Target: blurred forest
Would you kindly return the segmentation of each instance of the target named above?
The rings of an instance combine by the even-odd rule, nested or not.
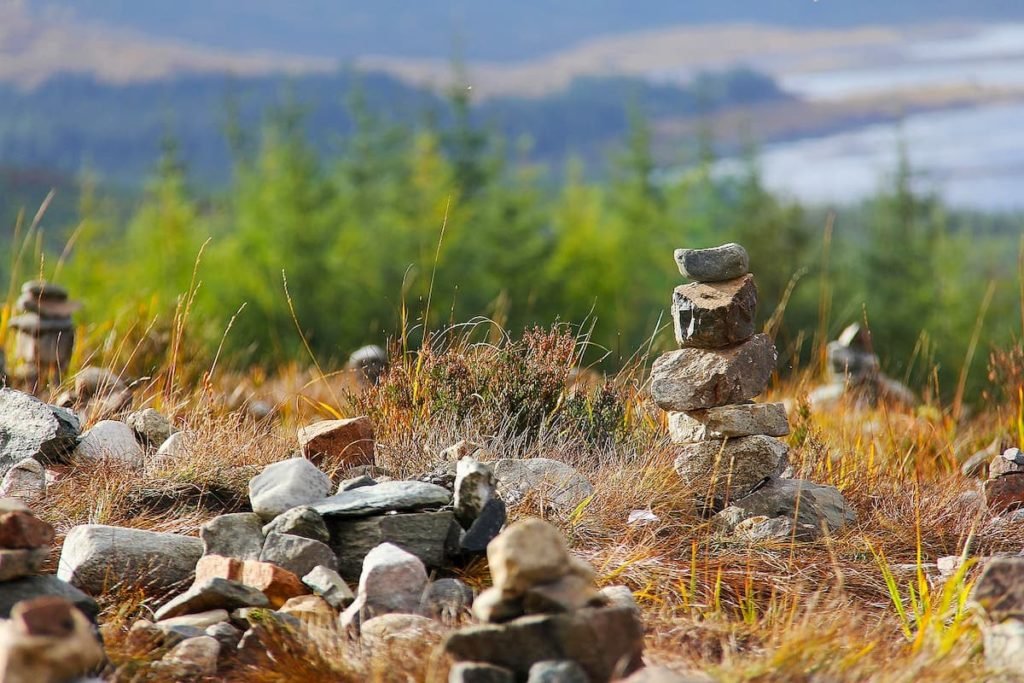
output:
[[[194,180],[170,137],[140,199],[127,208],[124,199],[82,178],[73,212],[64,207],[41,222],[52,238],[31,242],[16,263],[20,280],[40,272],[66,285],[87,304],[80,317],[94,334],[164,334],[186,305],[199,352],[236,366],[308,360],[295,322],[321,362],[341,361],[358,345],[397,339],[405,329],[412,345],[430,330],[485,315],[515,335],[526,326],[561,321],[592,331],[592,360],[611,370],[638,352],[671,347],[668,311],[672,288],[682,282],[672,258],[673,249],[739,241],[749,250],[760,293],[760,317],[778,339],[781,371],[819,361],[814,351],[851,321],[868,321],[886,370],[916,387],[952,393],[976,331],[982,344],[969,380],[975,391],[984,377],[985,348],[1019,338],[1021,327],[1017,262],[1024,218],[953,212],[914,190],[914,171],[906,161],[880,181],[876,197],[834,212],[785,201],[764,190],[753,149],[743,172],[729,177],[712,172],[715,159],[710,133],[694,140],[686,172],[656,174],[649,128],[642,113],[631,115],[623,142],[609,157],[603,178],[588,177],[578,159],[556,169],[531,162],[526,144],[474,119],[466,91],[452,93],[444,116],[411,123],[390,121],[356,92],[349,102],[349,121],[331,155],[319,154],[308,139],[309,120],[301,107],[285,104],[270,107],[259,126],[229,125],[225,141],[232,160],[231,180],[223,189]]]

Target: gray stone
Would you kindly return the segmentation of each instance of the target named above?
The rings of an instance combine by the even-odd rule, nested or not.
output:
[[[157,592],[173,589],[192,578],[195,566],[202,554],[203,544],[198,538],[172,534],[101,525],[80,525],[71,529],[65,539],[58,565],[58,577],[94,595],[98,595],[114,585],[139,586]]]
[[[0,620],[9,618],[11,610],[17,603],[41,597],[60,597],[68,600],[94,623],[99,615],[99,608],[95,600],[70,584],[52,575],[37,575],[0,583]]]
[[[808,528],[815,530],[814,537],[826,525],[829,532],[833,533],[857,521],[857,516],[839,491],[834,487],[797,479],[783,479],[773,481],[745,498],[733,501],[733,505],[743,509],[748,516],[786,517],[794,520],[802,536]]]
[[[1024,621],[1012,618],[997,624],[986,625],[982,628],[985,659],[988,667],[994,670],[1019,675],[1024,674]]]
[[[192,587],[163,605],[154,615],[158,621],[179,616],[223,609],[230,611],[244,607],[267,607],[269,602],[266,596],[257,589],[238,582],[220,578],[212,578]]]
[[[218,659],[221,647],[218,640],[210,636],[204,635],[182,641],[160,660],[161,666],[156,668],[176,673],[184,678],[211,676],[216,673]]]
[[[508,669],[488,664],[473,662],[461,662],[452,666],[449,671],[448,683],[515,683],[515,675]]]
[[[628,608],[584,608],[567,614],[527,616],[499,625],[483,625],[467,627],[450,635],[445,644],[445,651],[457,662],[469,661],[490,663],[511,670],[517,678],[526,679],[533,664],[548,660],[571,660],[577,662],[593,683],[606,683],[615,675],[627,675],[642,667],[643,628],[634,611]]]
[[[134,466],[139,466],[143,464],[146,454],[138,442],[132,429],[122,422],[111,420],[104,420],[97,423],[83,435],[74,453],[74,457],[85,460],[109,460],[121,462]]]
[[[352,517],[363,517],[393,511],[410,511],[441,507],[450,503],[453,495],[442,487],[418,481],[388,481],[369,487],[364,487],[342,492],[311,506],[325,518]]]
[[[989,478],[994,479],[1005,474],[1024,472],[1024,457],[1019,449],[1015,448],[1011,448],[993,458],[989,464],[988,474]]]
[[[44,463],[63,462],[76,446],[80,432],[79,419],[68,411],[45,403],[28,394],[8,388],[0,388],[0,476],[5,475],[10,468],[28,458],[34,457]]]
[[[997,557],[987,564],[974,585],[973,600],[984,609],[991,621],[998,622],[1008,619],[1024,619],[1024,556]]]
[[[777,356],[775,347],[768,335],[758,334],[742,344],[722,349],[682,349],[662,355],[653,364],[651,379],[651,393],[657,405],[665,411],[692,411],[745,402],[764,392],[774,370]]]
[[[354,489],[377,485],[375,484],[379,483],[370,476],[366,474],[361,475],[342,480],[339,485],[336,491],[337,494]]]
[[[188,614],[175,617],[171,617],[158,621],[155,625],[162,628],[169,628],[177,626],[188,626],[200,629],[205,629],[211,626],[219,623],[228,621],[229,617],[228,611],[224,609],[214,609],[203,612]]]
[[[601,588],[599,592],[609,606],[618,607],[627,607],[634,610],[640,616],[641,610],[631,590],[627,586],[621,585],[612,585]]]
[[[677,343],[682,347],[709,348],[719,348],[741,343],[755,334],[755,317],[757,305],[757,291],[753,276],[748,274],[734,280],[715,283],[696,283],[680,286],[674,290],[671,309]]]
[[[572,661],[566,660],[549,660],[535,663],[530,669],[527,683],[589,683],[589,678],[579,665]]]
[[[491,498],[495,495],[496,483],[494,472],[490,466],[480,462],[469,454],[458,461],[456,469],[456,478],[454,484],[454,503],[456,520],[465,528],[469,528]]]
[[[528,614],[538,614],[571,612],[587,606],[601,606],[605,602],[593,584],[589,577],[569,574],[554,581],[532,585],[525,590],[522,601],[524,612]]]
[[[272,533],[290,534],[318,541],[322,543],[329,543],[330,535],[322,516],[312,508],[308,506],[300,506],[287,511],[278,516],[262,528],[264,536],[268,536]]]
[[[537,518],[528,517],[511,525],[491,543],[487,550],[488,560],[494,587],[507,596],[520,595],[533,585],[556,581],[572,572],[571,559],[564,537],[554,526]]]
[[[49,557],[49,547],[33,549],[0,549],[0,582],[8,581],[33,575],[37,573]]]
[[[716,532],[725,533],[732,533],[739,524],[753,515],[752,515],[742,508],[733,503],[716,513],[711,519],[711,526]]]
[[[147,408],[128,414],[125,422],[142,442],[151,446],[158,447],[166,442],[170,438],[173,428],[168,418],[152,408]]]
[[[341,610],[348,606],[355,600],[355,596],[348,585],[334,569],[320,565],[316,567],[304,576],[302,578],[303,583],[316,595],[322,598],[335,609]]]
[[[331,546],[338,557],[340,575],[348,580],[357,580],[360,574],[364,557],[375,547],[383,543],[391,543],[415,555],[428,567],[437,568],[445,565],[445,543],[454,517],[451,511],[399,514],[359,518],[329,518],[325,519],[331,532]]]
[[[46,477],[44,467],[34,458],[26,458],[9,469],[0,482],[0,497],[12,497],[28,503],[35,503],[46,497]]]
[[[260,474],[249,481],[249,495],[253,510],[257,514],[265,521],[269,521],[291,508],[320,502],[329,496],[332,486],[330,478],[309,461],[301,457],[297,457],[268,465]]]
[[[699,282],[715,282],[735,279],[741,277],[749,272],[749,257],[746,251],[740,244],[728,243],[717,247],[704,249],[678,249],[673,253],[680,272],[686,278]]]
[[[487,545],[499,534],[507,518],[507,511],[504,503],[500,498],[492,497],[484,506],[477,517],[473,522],[469,529],[460,534],[458,551],[463,554],[477,554],[486,552]]]
[[[562,462],[545,458],[532,458],[528,459],[500,459],[493,464],[493,470],[498,483],[498,495],[509,505],[516,505],[530,495],[563,512],[570,511],[586,498],[593,494],[594,488],[587,479],[571,466]]]
[[[668,416],[669,434],[674,443],[692,443],[707,440],[759,435],[779,437],[789,434],[789,425],[784,403],[749,403],[722,406],[700,411],[685,412],[670,412]]]
[[[93,366],[89,366],[82,369],[75,377],[75,395],[79,401],[84,402],[101,395],[109,395],[118,394],[127,391],[127,387],[119,376],[107,369]]]
[[[792,519],[785,517],[778,517],[770,518],[763,516],[756,516],[745,519],[735,527],[735,534],[740,537],[752,542],[757,542],[787,540],[793,537],[794,532]]]
[[[423,563],[415,556],[390,543],[385,543],[371,550],[365,557],[360,577],[356,599],[342,614],[342,624],[358,623],[382,614],[397,613],[417,614],[427,585],[427,574]]]
[[[286,534],[271,532],[267,537],[260,557],[260,561],[272,563],[290,571],[299,577],[306,575],[316,567],[320,565],[333,569],[337,567],[337,558],[334,551],[326,544],[312,539]]]
[[[172,460],[186,457],[191,454],[193,448],[195,443],[195,436],[189,432],[180,431],[172,434],[160,445],[157,451],[157,457],[161,460]]]
[[[254,513],[233,513],[215,517],[201,526],[199,534],[203,544],[203,555],[217,555],[244,560],[258,560],[262,551],[264,543],[263,523],[259,516]]]
[[[232,651],[236,648],[242,637],[242,631],[229,623],[225,621],[208,626],[205,630],[205,635],[212,637],[220,643],[222,652],[228,651]]]
[[[468,614],[473,602],[474,597],[472,589],[461,580],[449,578],[442,578],[430,583],[423,597],[421,608],[421,613],[425,616],[447,623],[453,623],[463,615]]]
[[[717,501],[728,499],[732,501],[744,497],[765,481],[780,474],[786,468],[788,448],[782,441],[766,436],[750,436],[734,439],[709,441],[678,446],[674,467],[684,482],[693,487],[698,496],[708,496]]]

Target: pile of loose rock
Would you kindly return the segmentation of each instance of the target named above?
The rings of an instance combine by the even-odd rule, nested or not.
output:
[[[39,571],[48,558],[54,535],[53,527],[37,518],[18,500],[0,498],[0,680],[13,683],[44,683],[70,680],[86,673],[103,663],[105,656],[92,624],[98,612],[96,603],[78,590],[52,576],[38,575]]]
[[[704,510],[724,511],[716,518],[728,531],[737,530],[755,539],[793,536],[814,537],[825,523],[831,532],[855,520],[854,514],[836,489],[799,480],[779,479],[788,464],[788,446],[777,438],[790,433],[785,408],[782,403],[756,404],[751,401],[766,390],[778,356],[769,336],[755,333],[757,291],[746,250],[736,243],[711,249],[675,251],[675,258],[681,273],[695,282],[675,288],[671,310],[679,349],[657,358],[652,370],[651,391],[657,405],[668,412],[670,437],[679,448],[674,467],[682,479],[693,488]]]
[[[643,627],[639,612],[627,588],[599,591],[593,586],[594,572],[590,566],[570,554],[562,536],[555,528],[538,519],[524,519],[510,526],[488,546],[487,555],[494,586],[481,593],[473,605],[473,614],[484,624],[467,627],[448,636],[444,648],[456,663],[450,673],[450,683],[537,681],[555,681],[600,683],[628,675],[642,667]]]

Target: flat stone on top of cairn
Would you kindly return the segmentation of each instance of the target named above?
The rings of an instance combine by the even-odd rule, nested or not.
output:
[[[749,257],[745,248],[735,243],[729,243],[718,247],[705,249],[677,249],[674,253],[675,260],[682,275],[691,280],[699,282],[716,282],[735,279],[741,277],[749,272]]]

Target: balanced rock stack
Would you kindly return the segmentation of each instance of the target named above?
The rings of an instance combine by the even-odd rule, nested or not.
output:
[[[0,681],[16,683],[45,683],[72,680],[103,663],[104,652],[95,634],[92,621],[96,618],[98,607],[92,599],[55,577],[37,574],[49,555],[55,532],[50,525],[36,517],[19,501],[0,497]]]
[[[533,517],[513,523],[487,546],[487,557],[494,585],[479,595],[473,603],[473,613],[483,624],[467,627],[448,636],[444,647],[455,663],[448,680],[452,683],[471,683],[477,681],[576,681],[603,683],[642,668],[643,627],[638,610],[627,588],[615,587],[599,591],[593,586],[594,572],[588,564],[570,554],[561,533],[551,525]]]
[[[679,350],[662,355],[653,365],[651,392],[657,405],[668,412],[670,437],[679,447],[674,469],[698,494],[701,504],[710,509],[719,511],[727,505],[737,505],[749,513],[733,515],[737,524],[747,517],[790,517],[811,536],[824,516],[832,529],[852,520],[852,513],[835,489],[797,481],[778,481],[788,462],[788,446],[777,438],[789,434],[789,425],[783,403],[756,404],[751,401],[766,389],[778,357],[773,341],[766,335],[756,333],[757,290],[745,248],[732,242],[716,248],[699,250],[679,249],[674,253],[680,272],[694,282],[675,288],[671,309]],[[764,493],[746,509],[740,502],[764,487],[774,492],[766,501]],[[803,495],[807,499],[802,510],[796,499]]]
[[[707,502],[716,508],[747,495],[764,482],[779,475],[786,468],[788,447],[774,437],[786,435],[789,429],[783,404],[754,404],[749,401],[766,389],[778,355],[769,336],[755,333],[757,291],[746,251],[739,244],[728,244],[717,248],[702,250],[676,250],[675,257],[682,274],[696,282],[674,289],[672,311],[679,350],[663,355],[653,364],[652,393],[658,406],[669,412],[671,440],[682,445],[674,467],[684,480],[707,493]]]

